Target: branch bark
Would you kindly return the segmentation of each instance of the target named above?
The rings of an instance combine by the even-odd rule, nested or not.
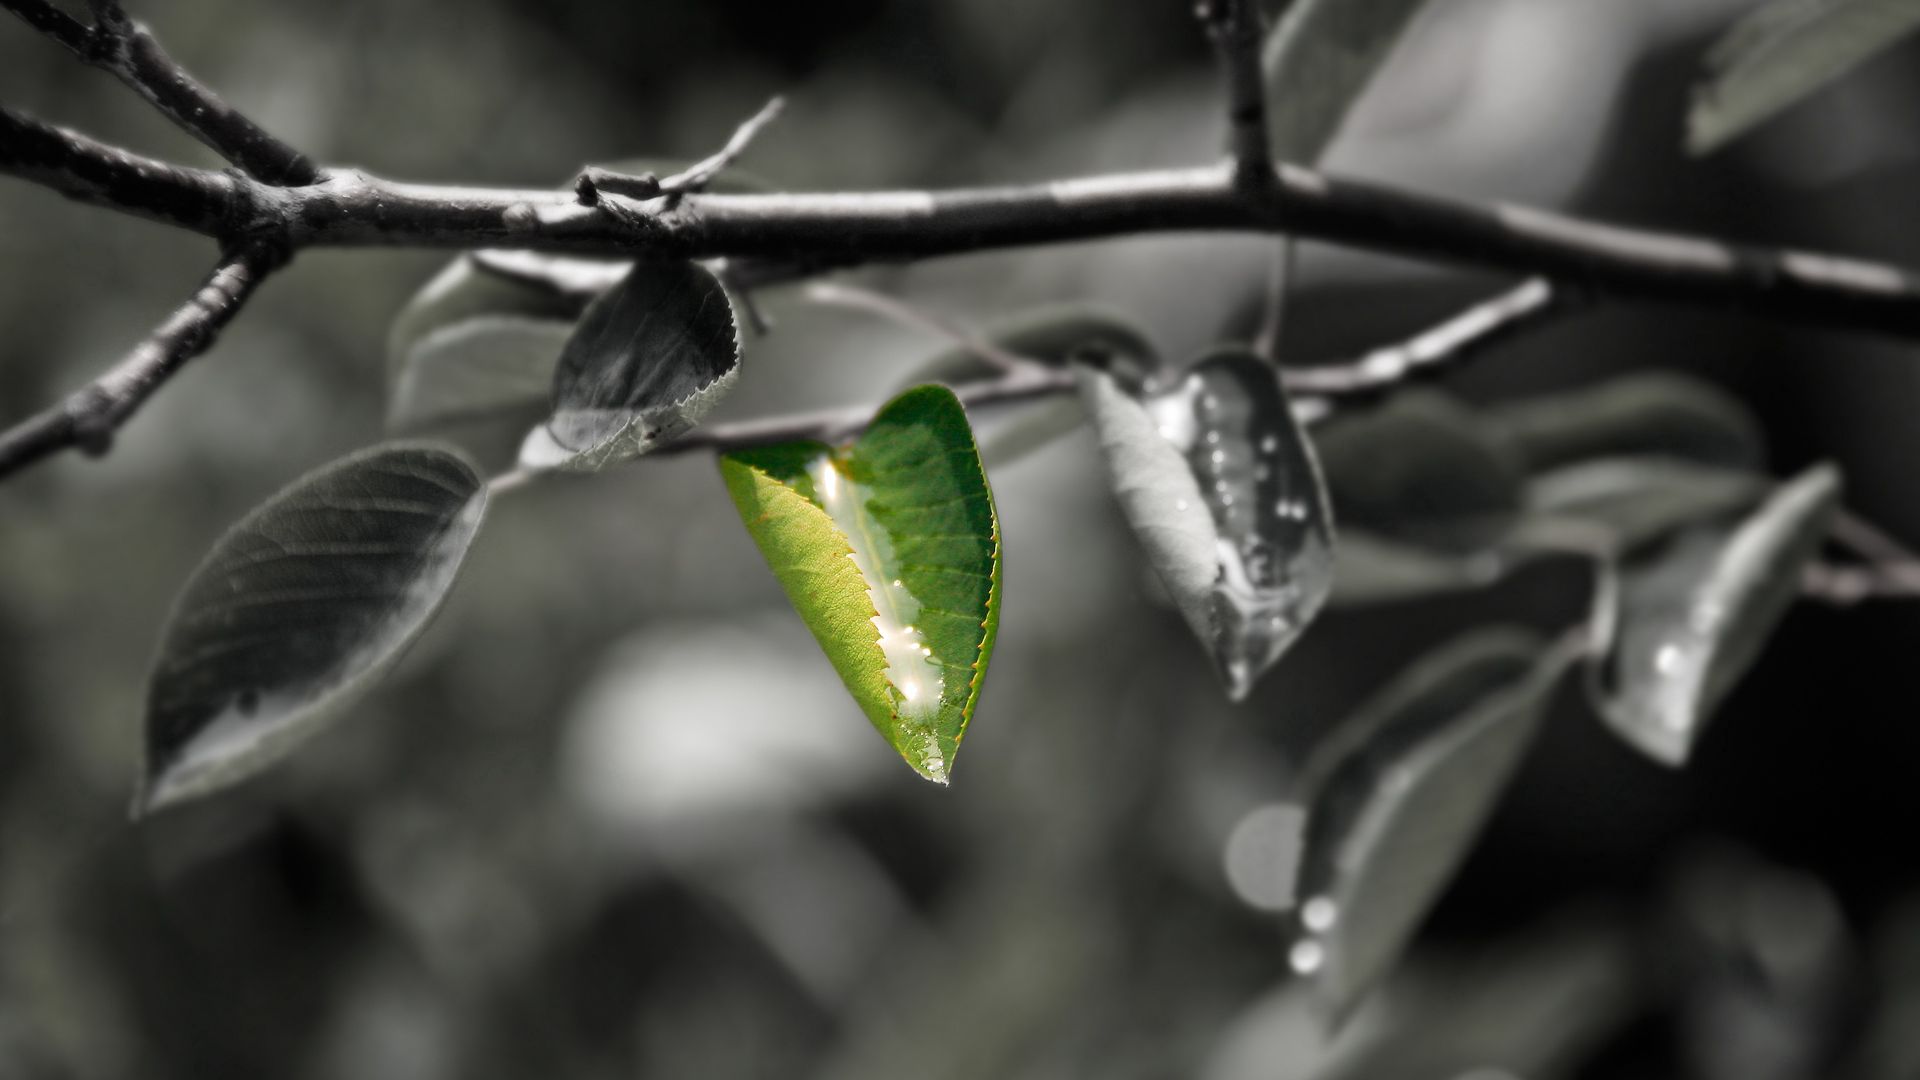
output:
[[[161,324],[118,365],[56,405],[0,434],[0,478],[69,446],[97,455],[110,448],[113,435],[170,376],[213,344],[219,332],[248,299],[264,277],[284,261],[271,246],[255,244],[236,251],[220,260],[201,288]]]
[[[256,179],[275,186],[314,184],[322,173],[305,155],[266,132],[207,88],[168,56],[145,26],[127,17],[116,1],[91,3],[96,22],[90,27],[69,16],[49,0],[0,0],[5,8],[68,49],[85,62],[115,76],[180,127]]]
[[[1258,19],[1253,0],[1205,0],[1201,8],[1220,51],[1228,83],[1232,161],[1214,166],[952,190],[845,193],[717,194],[642,186],[636,199],[599,189],[590,204],[571,191],[491,189],[397,183],[354,171],[320,169],[237,113],[179,68],[112,0],[97,0],[91,28],[44,0],[0,0],[29,24],[122,80],[246,172],[212,172],[145,158],[0,108],[0,174],[12,174],[90,204],[117,209],[211,236],[239,260],[226,262],[197,301],[156,333],[128,364],[159,379],[200,350],[267,270],[307,246],[389,246],[463,249],[502,248],[634,258],[725,258],[737,284],[762,284],[856,264],[1162,232],[1247,231],[1286,234],[1440,263],[1488,268],[1551,281],[1555,292],[1729,308],[1818,326],[1920,338],[1920,279],[1900,268],[1830,255],[1770,249],[1598,223],[1539,210],[1445,199],[1269,162],[1257,55]],[[1360,362],[1357,375],[1330,394],[1370,392],[1493,337],[1470,326],[1437,333],[1460,341],[1420,341]],[[93,428],[45,415],[0,438],[10,460],[25,460]],[[748,121],[712,162],[723,167],[771,114]],[[116,424],[152,390],[145,377],[109,415]],[[1510,320],[1493,312],[1493,331],[1528,321],[1524,310]]]
[[[1520,332],[1546,324],[1573,306],[1567,292],[1542,279],[1534,278],[1470,308],[1402,342],[1378,348],[1349,363],[1284,370],[1283,375],[1288,389],[1299,393],[1336,398],[1361,397],[1382,393],[1414,377],[1456,367]]]

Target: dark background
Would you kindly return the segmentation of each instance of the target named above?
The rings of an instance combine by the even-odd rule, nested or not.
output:
[[[1682,773],[1651,765],[1602,729],[1569,686],[1516,784],[1397,978],[1328,1051],[1304,1032],[1277,918],[1238,897],[1222,865],[1226,839],[1251,811],[1284,798],[1301,748],[1422,651],[1481,621],[1524,618],[1552,630],[1578,619],[1584,578],[1568,566],[1529,572],[1482,597],[1328,615],[1244,706],[1227,706],[1177,616],[1157,602],[1084,433],[992,476],[1006,535],[1007,594],[1000,649],[952,788],[917,781],[866,728],[741,531],[708,460],[653,462],[501,502],[445,612],[398,672],[328,736],[241,790],[129,827],[145,666],[171,595],[224,526],[300,472],[380,437],[386,323],[444,255],[316,251],[273,281],[218,346],[163,392],[102,461],[65,457],[0,487],[0,1077],[1167,1077],[1920,1076],[1920,934],[1912,606],[1798,607]],[[1207,49],[1183,3],[515,2],[204,3],[132,6],[195,73],[311,155],[404,178],[553,185],[589,161],[706,154],[772,92],[790,103],[745,164],[793,189],[945,185],[1207,161],[1223,138]],[[1445,193],[1568,208],[1600,217],[1919,264],[1916,51],[1902,47],[1704,163],[1680,150],[1685,97],[1705,43],[1745,5],[1731,0],[1435,0],[1357,113],[1328,168]],[[1910,491],[1920,373],[1908,344],[1788,329],[1741,314],[1603,306],[1504,348],[1445,384],[1468,401],[1501,401],[1646,368],[1689,370],[1732,390],[1761,416],[1780,475],[1827,457],[1844,466],[1852,508],[1920,539],[1920,500]],[[185,294],[212,255],[200,240],[0,182],[0,413],[21,417],[110,362]],[[1096,298],[1135,314],[1176,360],[1249,323],[1270,245],[1247,238],[1129,240],[864,272],[855,279],[969,322],[1051,299]],[[881,397],[938,340],[774,294],[775,334],[751,343],[731,417]],[[1286,330],[1289,359],[1323,362],[1411,332],[1501,283],[1309,246]],[[122,88],[11,21],[0,24],[0,100],[152,154],[211,164]]]

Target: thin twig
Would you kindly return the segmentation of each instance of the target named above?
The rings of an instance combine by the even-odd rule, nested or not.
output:
[[[244,180],[216,172],[176,166],[101,143],[73,131],[55,126],[0,106],[0,171],[37,183],[80,202],[114,209],[214,237],[233,229],[244,202]]]
[[[1920,600],[1920,563],[1908,562],[1897,564],[1877,564],[1869,566],[1844,566],[1827,563],[1813,563],[1804,568],[1802,579],[1802,595],[1835,606],[1851,606],[1873,600]]]
[[[272,186],[312,185],[323,177],[321,171],[304,155],[266,132],[201,84],[165,53],[145,26],[125,16],[116,2],[91,2],[96,21],[90,28],[62,12],[51,0],[0,0],[0,4],[89,64],[114,75],[184,130],[256,179]]]
[[[283,258],[267,245],[251,245],[223,258],[199,290],[161,324],[119,364],[60,403],[0,434],[0,478],[70,445],[98,455],[109,447],[116,430],[174,373],[213,344],[219,332]]]
[[[1903,564],[1920,565],[1920,554],[1878,525],[1850,510],[1842,509],[1836,517],[1830,531],[1832,538],[1872,562],[1883,564]]]
[[[663,196],[682,196],[703,191],[746,150],[760,131],[777,117],[784,107],[784,98],[775,95],[756,113],[738,126],[720,151],[663,180],[652,173],[626,174],[596,166],[589,166],[575,179],[574,190],[577,200],[587,206],[597,205],[602,194],[611,194],[637,200],[646,200]]]
[[[1224,77],[1229,126],[1228,151],[1235,165],[1236,178],[1241,184],[1256,190],[1269,185],[1273,176],[1261,61],[1262,33],[1259,0],[1200,0],[1195,9],[1216,49]]]
[[[653,456],[699,451],[723,452],[784,442],[808,440],[832,443],[847,439],[862,430],[880,406],[864,405],[701,427],[652,451]],[[957,397],[969,407],[1018,401],[1075,392],[1077,385],[1071,372],[1063,369],[1031,367],[992,379],[969,383],[953,388]]]
[[[1266,293],[1261,322],[1253,343],[1254,352],[1276,363],[1280,362],[1284,325],[1291,291],[1296,271],[1296,245],[1291,237],[1282,236],[1271,253]]]
[[[899,324],[940,337],[967,350],[1002,372],[1010,372],[1037,365],[1038,361],[1012,353],[945,319],[879,292],[838,283],[818,282],[807,287],[805,295],[810,301],[875,314]]]
[[[739,125],[723,147],[716,153],[682,171],[659,181],[663,193],[671,195],[693,194],[702,191],[721,173],[743,154],[760,132],[776,118],[784,108],[784,98],[777,95],[768,100],[759,111]]]
[[[1375,394],[1419,375],[1457,366],[1493,345],[1527,329],[1541,326],[1567,309],[1566,295],[1543,279],[1535,278],[1399,343],[1376,349],[1356,360],[1345,364],[1285,370],[1284,376],[1288,389],[1304,393],[1340,397]]]

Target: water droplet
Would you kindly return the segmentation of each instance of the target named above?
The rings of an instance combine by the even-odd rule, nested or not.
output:
[[[1295,943],[1289,951],[1288,959],[1289,965],[1298,975],[1311,975],[1320,969],[1325,959],[1324,947],[1318,942],[1311,940],[1302,940]]]
[[[1665,676],[1673,676],[1679,674],[1685,664],[1686,656],[1685,650],[1677,643],[1667,643],[1658,650],[1655,657],[1655,668],[1658,673]]]
[[[1279,443],[1278,437],[1270,434],[1261,438],[1259,442],[1259,448],[1262,453],[1269,454],[1273,453],[1278,449]]]
[[[1338,912],[1337,906],[1329,897],[1317,896],[1308,900],[1303,906],[1301,913],[1302,924],[1308,929],[1316,933],[1323,933],[1332,927],[1337,920]]]

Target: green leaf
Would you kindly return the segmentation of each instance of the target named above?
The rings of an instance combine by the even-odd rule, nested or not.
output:
[[[1482,423],[1495,440],[1508,444],[1529,471],[1538,472],[1597,457],[1669,457],[1734,469],[1758,470],[1765,465],[1765,449],[1758,422],[1742,403],[1711,384],[1676,374],[1655,372],[1625,376],[1565,393],[1542,396],[1483,410]]]
[[[1729,523],[1700,526],[1674,536],[1668,543],[1620,566],[1612,610],[1601,614],[1615,629],[1609,654],[1593,666],[1590,688],[1606,721],[1628,742],[1663,764],[1683,765],[1714,709],[1758,657],[1766,641],[1800,591],[1802,571],[1827,534],[1839,504],[1840,476],[1831,466],[1817,466],[1786,483],[1750,515]]]
[[[1116,495],[1153,568],[1213,660],[1233,700],[1243,700],[1255,682],[1297,638],[1327,597],[1332,577],[1332,517],[1314,453],[1294,417],[1271,364],[1244,350],[1224,349],[1201,358],[1168,387],[1135,398],[1109,373],[1080,368],[1081,394],[1096,429]]]
[[[1887,48],[1920,25],[1920,5],[1910,0],[1776,0],[1740,20],[1707,54],[1705,80],[1696,87],[1688,122],[1688,149],[1697,156],[1711,152]]]
[[[304,477],[255,510],[224,536],[186,584],[164,629],[147,700],[145,781],[135,809],[143,813],[224,787],[259,772],[315,732],[393,664],[426,624],[447,593],[482,518],[488,493],[479,475],[459,457],[432,446],[396,444],[355,454]]]
[[[839,448],[807,441],[729,453],[720,458],[721,473],[744,522],[790,599],[869,720],[921,776],[945,784],[974,710],[997,631],[1001,575],[999,533],[993,502],[964,411],[950,389],[929,386],[907,391],[882,408],[860,439]]]
[[[1322,157],[1352,107],[1426,0],[1294,0],[1267,40],[1262,55],[1275,156],[1283,160],[1312,166]]]
[[[1395,961],[1433,903],[1459,867],[1524,756],[1569,659],[1568,650],[1545,650],[1532,634],[1514,630],[1484,630],[1454,641],[1412,666],[1331,733],[1302,771],[1301,790],[1307,817],[1291,931],[1290,962],[1332,1014],[1344,1015]]]
[[[709,271],[691,262],[640,262],[613,291],[591,304],[564,348],[554,377],[552,416],[529,434],[520,454],[523,466],[593,472],[639,455],[693,427],[720,400],[738,372],[740,347],[733,311],[724,289]]]
[[[1326,423],[1316,433],[1316,444],[1336,511],[1344,524],[1416,546],[1466,554],[1484,550],[1507,533],[1520,512],[1524,472],[1509,448],[1489,435],[1479,418],[1446,396],[1428,391],[1409,391],[1372,410]]]

